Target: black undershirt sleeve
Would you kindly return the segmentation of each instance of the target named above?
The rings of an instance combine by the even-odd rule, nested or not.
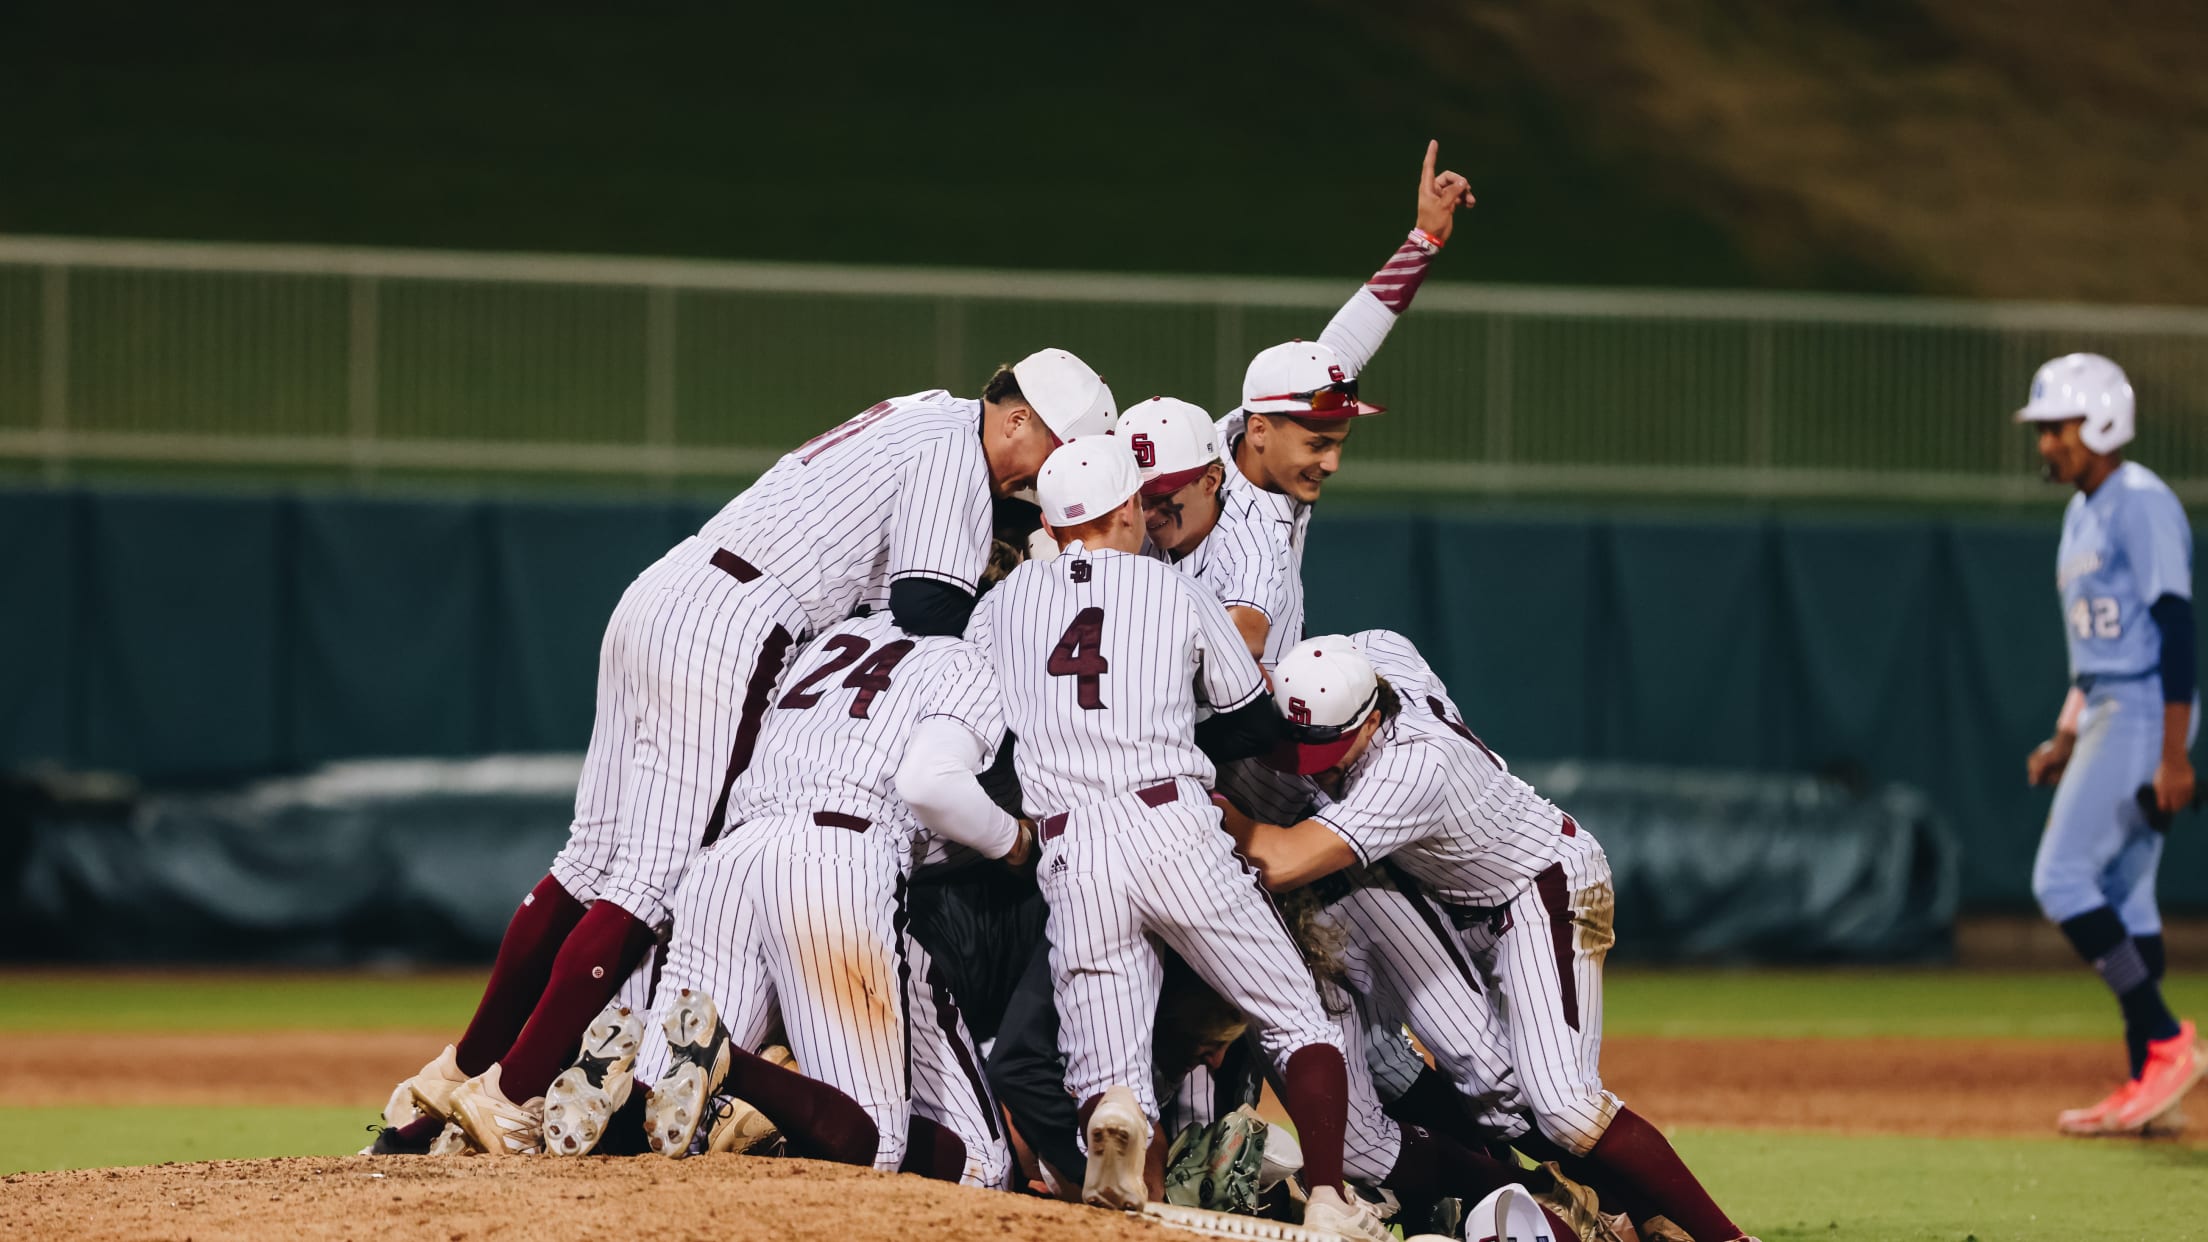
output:
[[[1195,734],[1197,745],[1215,765],[1269,753],[1288,737],[1286,727],[1272,694],[1261,692],[1247,704],[1231,712],[1219,713],[1197,724]]]
[[[962,636],[977,599],[973,592],[940,580],[918,577],[905,577],[891,583],[889,605],[894,620],[906,633],[918,636]]]
[[[2160,675],[2164,703],[2191,703],[2197,683],[2197,650],[2194,611],[2190,600],[2173,594],[2163,594],[2148,609],[2161,635]]]

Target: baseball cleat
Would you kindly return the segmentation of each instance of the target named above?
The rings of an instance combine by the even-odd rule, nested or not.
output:
[[[403,1127],[424,1115],[414,1098],[410,1082],[401,1082],[395,1086],[381,1114],[383,1128],[392,1129]]]
[[[494,1063],[484,1074],[468,1079],[453,1091],[451,1098],[452,1120],[457,1123],[473,1146],[491,1155],[535,1155],[541,1150],[541,1131],[544,1102],[542,1096],[517,1105],[505,1096],[501,1083],[502,1066]]]
[[[2148,1043],[2147,1058],[2131,1098],[2118,1108],[2110,1121],[2109,1131],[2121,1133],[2138,1132],[2151,1120],[2171,1110],[2208,1070],[2193,1022],[2184,1021],[2177,1035]]]
[[[546,1092],[543,1114],[543,1146],[548,1154],[567,1156],[589,1155],[596,1147],[614,1113],[625,1104],[634,1086],[631,1070],[643,1037],[643,1021],[625,1006],[609,1005],[587,1028],[577,1062],[556,1078]]]
[[[702,1145],[704,1151],[744,1155],[781,1156],[787,1148],[785,1140],[775,1123],[746,1102],[731,1096],[714,1096],[708,1105],[710,1121]]]
[[[2110,1133],[2111,1123],[2136,1092],[2139,1085],[2138,1080],[2126,1080],[2107,1096],[2088,1107],[2065,1110],[2058,1114],[2057,1125],[2059,1133],[2075,1137],[2095,1137]]]
[[[456,1122],[447,1122],[438,1136],[433,1139],[426,1154],[433,1157],[465,1156],[474,1154],[475,1150],[463,1129]]]
[[[2146,1122],[2138,1133],[2145,1138],[2174,1138],[2182,1136],[2188,1125],[2188,1120],[2181,1107],[2173,1106],[2170,1110]]]
[[[416,1108],[422,1113],[446,1120],[452,1118],[451,1099],[453,1094],[467,1078],[457,1065],[454,1045],[448,1045],[439,1056],[428,1063],[415,1075],[399,1084],[410,1095]],[[386,1124],[404,1124],[404,1120],[394,1123],[390,1119],[390,1108],[398,1104],[395,1092],[392,1104],[387,1106]]]
[[[670,1047],[669,1067],[651,1092],[646,1104],[645,1120],[650,1149],[672,1158],[686,1157],[713,1099],[727,1073],[731,1059],[730,1039],[709,996],[700,991],[681,989],[662,1026]]]
[[[1105,1090],[1086,1124],[1087,1164],[1082,1196],[1083,1203],[1129,1212],[1140,1212],[1148,1201],[1144,1170],[1150,1128],[1131,1089],[1116,1084]]]
[[[1305,1206],[1302,1224],[1306,1230],[1335,1236],[1353,1242],[1394,1242],[1394,1235],[1369,1203],[1337,1187],[1321,1186],[1312,1190]]]

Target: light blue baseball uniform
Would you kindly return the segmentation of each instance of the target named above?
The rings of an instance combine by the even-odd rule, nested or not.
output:
[[[2033,891],[2046,916],[2058,923],[2103,905],[2113,907],[2132,936],[2153,935],[2162,929],[2153,886],[2164,837],[2147,825],[2134,800],[2137,788],[2151,782],[2160,757],[2164,697],[2159,675],[2162,634],[2148,610],[2163,594],[2191,599],[2191,532],[2182,506],[2165,482],[2141,464],[2125,462],[2093,494],[2078,493],[2066,508],[2056,575],[2072,678],[2087,696],[2076,747],[2057,788],[2034,866]]]

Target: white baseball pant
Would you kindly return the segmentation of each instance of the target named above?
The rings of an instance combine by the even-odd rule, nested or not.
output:
[[[1504,908],[1479,915],[1461,910],[1452,912],[1462,944],[1496,991],[1520,1092],[1540,1131],[1558,1145],[1583,1156],[1600,1140],[1621,1102],[1603,1086],[1600,1073],[1603,962],[1614,941],[1615,894],[1607,858],[1594,838],[1565,815],[1561,826],[1566,838],[1557,860]]]
[[[746,764],[777,680],[807,626],[806,613],[786,589],[739,558],[691,537],[645,571],[623,592],[601,646],[595,720],[580,779],[570,837],[551,865],[551,875],[579,901],[609,900],[649,925],[665,924],[669,898],[692,857],[718,834],[730,786]]]
[[[1039,884],[1048,905],[1048,932],[1067,1091],[1082,1102],[1117,1084],[1129,1087],[1153,1122],[1160,1116],[1151,1058],[1155,1010],[1163,980],[1163,965],[1151,936],[1181,955],[1211,988],[1242,1012],[1277,1076],[1295,1051],[1314,1044],[1346,1049],[1343,1030],[1321,1003],[1311,976],[1254,869],[1237,856],[1204,787],[1184,778],[1049,817],[1040,826]],[[1393,1166],[1395,1124],[1384,1116],[1363,1061],[1346,1055],[1350,1097],[1344,1173],[1375,1182]],[[1376,1131],[1361,1162],[1355,1137],[1360,1124]]]

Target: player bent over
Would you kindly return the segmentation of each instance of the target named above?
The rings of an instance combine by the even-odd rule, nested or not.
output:
[[[971,1040],[928,960],[906,931],[906,885],[929,824],[988,858],[1027,850],[1032,840],[984,794],[976,777],[1004,733],[995,679],[981,653],[959,638],[908,635],[889,617],[876,614],[832,627],[798,662],[764,719],[757,760],[732,789],[725,833],[696,860],[674,898],[675,923],[655,1013],[666,1039],[648,1040],[634,1067],[636,1078],[653,1084],[642,1118],[652,1148],[672,1157],[688,1155],[716,1096],[726,1093],[773,1123],[795,1154],[999,1187],[1010,1161]],[[546,1113],[546,1150],[564,1155],[586,1152],[620,1105],[622,1062],[594,1068],[587,1059],[554,1083]],[[803,1075],[768,1064],[750,1052],[764,1043],[777,1011]]]
[[[1107,429],[1116,413],[1109,390],[1088,366],[1062,350],[1045,350],[995,374],[977,401],[934,390],[883,401],[795,450],[631,583],[613,614],[601,652],[596,714],[568,842],[509,925],[479,1007],[462,1037],[395,1092],[379,1150],[422,1150],[447,1116],[487,1152],[525,1153],[539,1148],[542,1093],[575,1052],[580,1035],[640,962],[669,916],[668,899],[689,861],[719,830],[730,785],[747,767],[768,701],[795,645],[846,618],[860,603],[884,607],[915,636],[961,633],[991,546],[992,499],[1028,488],[1045,455],[1063,438]]]
[[[1345,1062],[1342,1040],[1276,910],[1222,834],[1206,788],[1214,773],[1211,757],[1254,754],[1273,745],[1280,721],[1263,692],[1263,675],[1214,596],[1164,563],[1140,554],[1139,469],[1122,439],[1071,440],[1045,463],[1036,489],[1059,556],[1022,565],[977,608],[969,635],[997,667],[1023,800],[1038,813],[1039,883],[1045,897],[1066,1092],[1079,1102],[1087,1148],[1083,1200],[1133,1211],[1146,1199],[1145,1162],[1163,1154],[1150,1140],[1159,1108],[1152,1080],[1152,1025],[1163,973],[1155,937],[1248,1019],[1298,1131],[1310,1193],[1306,1227],[1374,1242],[1388,1235],[1367,1204],[1345,1190],[1344,1174],[1422,1197],[1433,1186],[1495,1180],[1462,1149],[1397,1126],[1382,1113],[1365,1067]],[[1216,712],[1199,728],[1199,703]]]
[[[2130,1078],[2102,1101],[2058,1115],[2058,1129],[2072,1135],[2136,1133],[2165,1125],[2207,1064],[2192,1022],[2178,1022],[2161,996],[2164,950],[2154,884],[2163,842],[2134,795],[2151,782],[2156,813],[2166,817],[2193,802],[2196,781],[2187,751],[2197,729],[2195,624],[2191,600],[2191,535],[2183,507],[2162,479],[2121,453],[2134,434],[2134,396],[2123,370],[2099,354],[2071,354],[2041,366],[2018,420],[2035,424],[2047,479],[2076,486],[2065,513],[2056,567],[2072,682],[2053,737],[2029,756],[2026,776],[2035,785],[2059,781],[2034,866],[2033,890],[2042,909],[2115,993],[2123,1013]]]
[[[1342,1162],[1348,1083],[1338,1037],[1276,915],[1219,833],[1206,789],[1214,769],[1195,739],[1199,698],[1217,710],[1212,727],[1269,737],[1262,676],[1216,601],[1170,567],[1140,555],[1139,467],[1117,437],[1075,439],[1052,454],[1037,478],[1038,498],[1061,555],[1017,568],[977,609],[968,634],[998,669],[1024,804],[1039,815],[1037,836],[1068,1091],[1080,1104],[1088,1156],[1083,1198],[1093,1204],[1137,1211],[1145,1202],[1144,1159],[1158,1105],[1151,1082],[1152,1029],[1163,967],[1148,937],[1161,939],[1249,1020],[1283,1078],[1283,1099],[1298,1128],[1313,1188],[1306,1225],[1376,1242],[1385,1231],[1366,1207],[1343,1191]]]
[[[1483,974],[1494,993],[1519,1089],[1540,1133],[1565,1158],[1579,1157],[1575,1179],[1622,1190],[1628,1211],[1642,1219],[1663,1215],[1699,1242],[1728,1242],[1743,1236],[1702,1188],[1658,1130],[1603,1088],[1597,1063],[1601,1037],[1603,960],[1612,944],[1614,899],[1607,859],[1592,836],[1516,777],[1465,725],[1424,660],[1399,636],[1372,630],[1366,650],[1346,635],[1321,636],[1296,645],[1273,670],[1274,694],[1296,743],[1276,760],[1306,780],[1318,811],[1294,825],[1262,824],[1230,811],[1228,829],[1274,891],[1294,889],[1351,867],[1387,862],[1444,908],[1456,946]]]

